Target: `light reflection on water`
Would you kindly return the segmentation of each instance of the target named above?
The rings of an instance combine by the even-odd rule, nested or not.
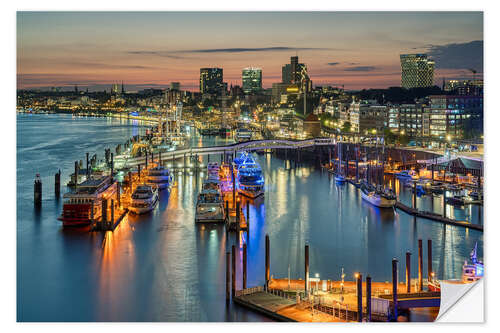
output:
[[[99,152],[101,158],[105,146],[113,147],[142,128],[113,119],[73,119],[63,116],[37,116],[36,120],[20,115],[18,119],[18,184],[17,263],[18,321],[260,321],[266,318],[238,307],[225,308],[225,254],[233,244],[237,246],[237,287],[241,286],[242,239],[246,234],[227,234],[223,226],[194,224],[195,200],[205,174],[175,174],[176,184],[169,193],[162,191],[159,206],[149,215],[139,216],[129,215],[113,233],[102,234],[62,229],[56,219],[62,204],[53,200],[53,174],[61,167],[64,183],[72,171],[72,162],[83,157],[86,149]],[[382,210],[365,203],[356,189],[350,184],[338,186],[329,174],[304,163],[298,167],[269,155],[255,155],[262,166],[266,182],[266,195],[250,205],[250,233],[247,240],[248,258],[248,286],[262,285],[264,278],[264,237],[269,233],[271,244],[271,274],[276,277],[286,277],[290,268],[292,278],[304,277],[304,245],[309,243],[311,272],[323,278],[339,279],[342,266],[349,280],[356,271],[371,275],[374,280],[382,281],[391,280],[390,260],[394,257],[400,258],[400,273],[404,254],[408,249],[416,256],[419,238],[433,240],[433,266],[439,278],[460,277],[462,264],[477,240],[482,258],[482,233],[414,218],[398,211]],[[32,204],[33,177],[36,171],[42,174],[44,185],[43,210],[35,215]],[[195,136],[192,142],[215,145],[223,144],[231,140]],[[396,181],[394,186],[402,199],[411,204],[411,194]],[[419,205],[432,205],[429,196],[418,200]],[[441,207],[440,198],[434,198],[436,211]],[[412,260],[412,272],[417,272],[417,260]],[[473,207],[468,214],[477,218],[477,210]],[[90,126],[94,131],[89,134],[85,129]],[[79,133],[73,137],[65,131]],[[32,150],[40,142],[46,144]],[[427,252],[424,247],[424,267]],[[75,144],[83,147],[74,150]],[[220,161],[217,156],[210,160]]]

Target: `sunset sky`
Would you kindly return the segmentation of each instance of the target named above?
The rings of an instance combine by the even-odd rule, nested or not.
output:
[[[101,90],[113,83],[124,81],[127,89],[136,90],[145,87],[163,87],[174,81],[180,81],[183,89],[199,91],[199,68],[204,67],[223,67],[225,82],[241,85],[241,69],[248,66],[261,67],[263,71],[263,84],[266,88],[281,80],[281,66],[290,61],[290,56],[297,54],[300,61],[306,64],[314,85],[345,85],[345,89],[381,88],[400,85],[401,73],[399,58],[400,53],[429,53],[436,61],[435,83],[440,85],[443,77],[470,77],[470,68],[483,72],[483,15],[479,12],[421,12],[417,13],[331,12],[204,12],[17,12],[17,88],[29,88],[76,85],[91,90]]]

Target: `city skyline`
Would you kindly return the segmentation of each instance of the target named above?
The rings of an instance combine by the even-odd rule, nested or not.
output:
[[[346,89],[381,88],[401,85],[400,53],[428,53],[436,62],[434,84],[440,84],[442,78],[471,77],[469,69],[475,69],[481,78],[483,70],[483,14],[479,12],[396,12],[392,13],[364,12],[167,12],[158,13],[146,12],[17,12],[17,88],[38,88],[56,86],[71,87],[76,84],[83,89],[102,90],[103,85],[125,82],[127,89],[134,90],[144,87],[168,87],[171,82],[180,82],[182,89],[199,91],[199,68],[219,67],[224,69],[224,83],[241,86],[241,70],[246,67],[262,67],[262,88],[270,88],[273,83],[281,81],[281,68],[296,54],[307,67],[309,76],[315,85],[344,85]]]

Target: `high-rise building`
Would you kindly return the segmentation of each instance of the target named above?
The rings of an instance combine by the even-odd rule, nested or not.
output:
[[[112,93],[115,94],[119,94],[119,85],[117,84],[113,84],[112,87]]]
[[[180,91],[180,82],[171,82],[170,86],[170,90],[175,90]]]
[[[203,94],[217,94],[215,95],[221,94],[224,87],[223,82],[223,68],[200,68],[200,92]]]
[[[298,56],[292,56],[291,59],[290,64],[287,64],[282,67],[282,83],[295,84],[299,88],[302,93],[305,89],[308,93],[312,88],[312,84],[307,73],[307,65],[298,62]]]
[[[244,94],[248,94],[260,92],[262,89],[262,69],[258,68],[249,67],[242,70],[242,83]]]
[[[401,54],[400,57],[402,76],[401,86],[406,89],[422,87],[430,87],[434,85],[434,68],[435,62],[427,58],[427,54]]]

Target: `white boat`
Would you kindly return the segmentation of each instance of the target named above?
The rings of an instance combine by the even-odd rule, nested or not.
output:
[[[149,169],[147,177],[147,183],[150,185],[156,186],[161,190],[167,188],[171,185],[172,181],[172,176],[169,171],[170,170],[161,166],[156,166],[156,167]]]
[[[213,190],[218,191],[222,198],[222,194],[220,182],[218,179],[212,178],[207,178],[207,179],[203,181],[202,187],[202,191]]]
[[[251,140],[252,136],[252,131],[246,128],[238,128],[236,131],[235,137],[238,142],[242,142]]]
[[[391,190],[386,190],[378,189],[374,186],[368,183],[363,181],[360,186],[362,199],[368,202],[377,207],[382,208],[393,208],[396,202],[396,197]]]
[[[466,259],[462,268],[462,276],[461,280],[456,279],[450,280],[446,280],[446,282],[451,283],[460,284],[471,283],[476,281],[480,279],[484,276],[484,266],[483,262],[477,259],[477,242],[470,255],[470,264]],[[428,289],[431,291],[440,291],[440,280],[434,278],[434,273],[431,274],[432,278],[428,285]]]
[[[146,185],[138,185],[131,197],[131,203],[129,207],[130,211],[136,214],[143,214],[152,211],[155,207],[158,201],[159,196],[158,195],[158,189],[156,186]]]
[[[464,263],[462,271],[462,282],[467,283],[474,282],[478,280],[484,276],[484,267],[483,263],[477,259],[477,241],[475,246],[470,255],[470,263],[466,260]]]
[[[225,222],[225,212],[222,197],[219,190],[212,189],[206,189],[201,192],[198,196],[196,207],[195,222]]]
[[[209,179],[210,178],[219,179],[219,164],[216,162],[209,162],[207,166],[207,171]]]
[[[418,180],[420,178],[414,170],[403,170],[403,171],[396,173],[395,172],[396,177],[406,179]]]
[[[264,194],[264,184],[265,182],[260,165],[254,160],[251,154],[248,154],[243,162],[239,166],[237,170],[237,178],[236,178],[238,190],[239,193],[247,197],[254,199],[259,196]]]

